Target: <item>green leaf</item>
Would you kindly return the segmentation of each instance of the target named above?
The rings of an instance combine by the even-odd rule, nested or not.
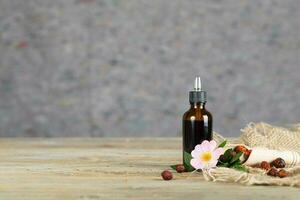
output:
[[[242,164],[239,158],[238,160],[237,160],[232,163],[229,164],[233,165],[241,165]]]
[[[233,149],[227,149],[224,154],[225,157],[230,157],[233,151]]]
[[[191,154],[185,151],[182,153],[184,153],[184,157],[185,161],[191,162],[190,161],[192,158]]]
[[[229,164],[228,167],[231,168],[235,166],[238,166],[242,164],[240,160],[239,159],[237,160],[236,161],[232,163],[227,163]]]
[[[239,159],[243,153],[244,152],[240,152],[238,153],[232,158],[230,162],[231,164],[237,161],[238,159],[239,161]]]
[[[223,142],[219,144],[218,148],[222,148],[226,145],[227,141],[228,140],[224,140]]]
[[[191,154],[187,152],[184,151],[183,154],[184,160],[184,164],[185,168],[188,172],[196,170],[191,166],[190,161],[192,158]]]
[[[245,172],[248,172],[247,168],[243,165],[236,165],[232,167],[234,169]]]
[[[170,167],[175,170],[176,170],[177,165],[171,165]]]
[[[231,155],[233,151],[232,149],[227,149],[224,154],[220,156],[220,161],[222,161],[224,163],[229,163],[231,161],[232,157],[232,155]]]
[[[218,160],[218,164],[224,164],[226,163],[220,160]]]
[[[220,167],[229,167],[229,164],[227,163],[218,163],[217,166]]]
[[[221,160],[218,160],[217,166],[223,166],[223,167],[229,163],[222,162]]]

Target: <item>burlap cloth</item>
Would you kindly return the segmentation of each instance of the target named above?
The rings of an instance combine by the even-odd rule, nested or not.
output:
[[[295,125],[290,129],[285,128],[272,126],[266,123],[250,123],[245,128],[241,130],[241,136],[237,139],[229,141],[228,147],[234,146],[237,144],[244,144],[250,147],[266,147],[270,149],[283,150],[288,150],[295,151],[300,153],[300,124]],[[300,187],[300,165],[290,168],[286,168],[286,171],[288,171],[288,177],[283,178],[267,176],[266,171],[261,169],[257,168],[248,167],[250,173],[243,172],[228,168],[219,167],[212,169],[208,172],[203,172],[204,178],[209,181],[237,183],[247,185],[274,185],[289,186]],[[214,132],[214,139],[219,143],[225,139],[219,134]]]

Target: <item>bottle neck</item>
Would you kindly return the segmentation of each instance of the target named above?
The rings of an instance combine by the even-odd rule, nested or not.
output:
[[[195,108],[205,109],[205,103],[201,102],[190,102],[191,108],[197,109]]]

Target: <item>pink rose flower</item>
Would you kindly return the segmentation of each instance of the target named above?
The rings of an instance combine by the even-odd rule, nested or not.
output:
[[[190,162],[190,164],[197,170],[199,169],[203,170],[207,170],[211,168],[216,167],[219,157],[224,153],[224,149],[222,148],[215,148],[217,147],[217,143],[213,140],[210,141],[204,140],[200,145],[196,145],[194,150],[191,152],[191,156],[193,157]]]

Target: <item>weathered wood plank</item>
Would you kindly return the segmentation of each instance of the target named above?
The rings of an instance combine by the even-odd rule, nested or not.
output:
[[[74,199],[88,200],[103,199],[184,199],[278,199],[299,199],[300,189],[287,187],[274,187],[260,186],[248,187],[231,184],[205,182],[199,174],[174,174],[175,178],[171,181],[162,181],[159,174],[170,165],[180,163],[181,159],[181,142],[179,138],[80,138],[31,139],[13,138],[15,139],[0,139],[0,199],[10,200],[27,199],[61,199],[65,200]]]

